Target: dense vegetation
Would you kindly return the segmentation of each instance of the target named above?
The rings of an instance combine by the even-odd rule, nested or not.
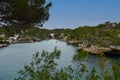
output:
[[[45,39],[49,38],[49,34],[48,36],[49,30],[45,29],[41,29],[37,27],[34,27],[30,26],[32,27],[28,26],[27,28],[27,26],[19,28],[20,27],[12,27],[14,26],[9,27],[3,26],[5,27],[0,27],[0,34],[4,34],[7,36],[5,36],[7,40],[9,37],[16,35],[17,34],[21,35],[18,37],[21,38],[19,37],[23,38],[28,37],[32,38]]]
[[[115,23],[105,22],[104,24],[100,24],[96,26],[88,26],[80,27],[73,29],[62,29],[56,30],[56,34],[57,33],[59,32],[60,33],[57,35],[61,36],[59,34],[61,33],[63,33],[67,36],[68,36],[67,40],[79,40],[81,42],[85,42],[87,44],[91,44],[101,46],[105,46],[116,45],[120,45],[120,23]]]
[[[56,49],[52,52],[51,53],[44,51],[40,54],[39,53],[39,52],[33,55],[33,59],[31,63],[30,64],[25,66],[24,69],[19,71],[18,73],[18,75],[19,73],[18,78],[14,79],[17,80],[120,80],[119,73],[120,75],[120,60],[116,61],[116,64],[112,66],[112,69],[110,70],[107,69],[107,70],[104,68],[105,64],[104,56],[102,55],[100,55],[101,64],[100,64],[102,72],[100,73],[96,72],[96,70],[94,67],[92,70],[88,70],[88,69],[84,63],[81,62],[85,60],[87,56],[87,52],[82,51],[78,53],[73,56],[72,64],[67,66],[67,67],[58,68],[58,64],[54,61],[56,61],[56,59],[60,59],[60,53],[61,55],[60,51],[55,48]]]
[[[0,29],[0,35],[5,33],[5,37],[0,37],[0,44],[3,44],[5,40],[6,40],[10,37],[16,35],[14,34],[19,34],[19,38],[25,38],[23,39],[30,38],[46,39],[51,38],[50,35],[52,33],[56,34],[54,38],[59,39],[66,37],[66,41],[72,40],[76,40],[80,42],[81,43],[92,45],[102,46],[106,47],[111,45],[115,45],[120,46],[120,23],[115,23],[105,22],[104,24],[100,24],[96,26],[88,26],[80,27],[73,29],[57,29],[51,30],[45,29],[41,29],[38,27],[34,27],[37,26],[43,26],[43,25],[49,18],[49,9],[52,5],[51,2],[47,4],[46,5],[46,0],[0,0],[0,21],[4,24]],[[39,57],[39,53],[34,54],[33,57],[33,61],[29,64],[31,65],[26,65],[23,70],[19,71],[19,75],[17,79],[15,80],[79,80],[84,78],[86,80],[120,80],[119,76],[120,72],[120,61],[119,61],[114,65],[112,67],[112,74],[113,75],[109,74],[109,69],[108,71],[104,69],[104,56],[100,57],[102,61],[101,63],[102,75],[96,74],[96,69],[94,69],[88,72],[86,65],[81,62],[86,58],[87,52],[81,52],[73,56],[73,62],[72,60],[73,65],[70,65],[67,67],[62,68],[58,69],[55,60],[60,58],[60,53],[61,52],[56,49],[51,53],[49,53],[45,51],[42,52],[40,56]],[[88,74],[85,77],[84,74]]]
[[[67,36],[67,41],[72,40],[78,40],[79,42],[88,44],[93,45],[103,46],[106,47],[111,45],[115,45],[120,46],[120,23],[115,23],[105,22],[104,24],[100,24],[96,26],[88,26],[80,27],[73,29],[55,29],[51,30],[45,29],[41,29],[37,27],[27,26],[24,27],[24,26],[21,28],[12,26],[10,27],[0,27],[0,34],[5,33],[6,35],[6,37],[15,36],[13,35],[18,34],[22,36],[23,37],[27,36],[32,37],[36,37],[40,39],[46,39],[50,38],[50,34],[53,33],[55,33],[55,38],[58,39],[62,39],[61,36],[62,35],[63,37]]]
[[[0,0],[0,22],[3,22],[6,26],[11,25],[15,27],[16,26],[22,27],[23,25],[25,28],[25,25],[30,25],[28,26],[33,25],[31,26],[35,25],[34,26],[37,24],[40,24],[37,26],[42,26],[49,18],[50,14],[49,16],[49,9],[51,6],[52,5],[50,1],[47,5],[46,2],[46,0]]]

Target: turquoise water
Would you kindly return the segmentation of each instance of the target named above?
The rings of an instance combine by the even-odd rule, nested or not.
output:
[[[58,50],[61,50],[61,59],[57,62],[61,65],[59,65],[60,67],[65,66],[69,64],[72,58],[72,57],[76,52],[76,48],[70,45],[68,45],[64,42],[56,40],[44,40],[44,41],[32,43],[28,43],[16,44],[12,44],[7,47],[3,48],[0,48],[0,80],[13,80],[17,75],[17,71],[21,70],[21,68],[22,70],[25,64],[29,64],[30,63],[32,59],[32,55],[37,52],[42,52],[42,50],[49,51],[47,52],[52,52],[56,46]]]
[[[42,50],[49,51],[47,52],[52,52],[56,46],[58,50],[61,50],[61,58],[58,62],[60,68],[61,67],[69,65],[71,61],[74,54],[76,54],[77,51],[75,46],[69,45],[68,46],[66,42],[64,42],[60,41],[52,39],[50,40],[46,40],[38,42],[32,43],[26,43],[16,44],[12,44],[7,47],[3,48],[0,48],[0,80],[13,80],[17,75],[17,71],[21,70],[21,68],[22,70],[25,64],[29,64],[30,63],[32,59],[32,55],[37,52],[42,52]],[[93,55],[89,55],[88,59],[82,63],[88,64],[87,65],[88,68],[95,67],[99,69],[97,70],[100,70],[98,62],[99,62],[99,58]],[[108,66],[111,64],[106,65]]]

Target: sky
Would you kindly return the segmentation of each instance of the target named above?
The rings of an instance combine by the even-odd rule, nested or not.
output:
[[[44,28],[52,29],[57,28],[75,28],[81,26],[87,26],[85,25],[93,26],[97,25],[101,23],[103,23],[107,21],[114,22],[120,22],[120,0],[47,0],[47,2],[51,1],[52,3],[52,7],[50,9],[50,17],[48,21],[44,24]]]

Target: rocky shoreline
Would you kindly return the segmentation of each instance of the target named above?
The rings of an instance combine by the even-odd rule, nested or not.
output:
[[[2,48],[10,45],[8,44],[0,44],[0,48]]]
[[[101,47],[87,44],[83,43],[79,43],[81,42],[76,40],[70,40],[72,41],[67,41],[68,44],[77,45],[78,46],[77,50],[80,51],[82,50],[88,52],[88,53],[98,55],[96,54],[101,54],[101,53],[109,55],[110,54],[111,56],[111,54],[115,55],[119,55],[120,57],[120,46],[116,46],[112,45],[108,47]]]
[[[77,50],[80,51],[82,50],[88,52],[88,53],[96,55],[99,54],[103,53],[109,55],[110,54],[111,56],[111,54],[115,55],[119,55],[120,57],[120,46],[114,46],[112,45],[108,47],[102,47],[91,45],[86,44],[84,43],[80,43],[80,41],[76,40],[72,40],[68,41],[64,41],[68,43],[68,44],[75,45],[78,47]],[[22,39],[24,40],[13,41],[15,42],[9,43],[4,43],[0,44],[0,48],[5,47],[10,45],[8,44],[17,43],[30,43],[38,41],[41,41],[37,39],[35,40],[30,40],[32,39],[26,40]]]
[[[7,40],[5,42],[5,40],[0,42],[3,42],[1,43],[0,44],[0,48],[6,47],[10,45],[11,44],[26,43],[31,43],[36,42],[41,40],[39,39],[29,39],[23,38],[21,39],[20,39],[13,41],[12,42]]]

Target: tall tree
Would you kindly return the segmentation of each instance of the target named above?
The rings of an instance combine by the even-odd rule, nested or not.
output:
[[[0,22],[3,22],[7,24],[8,25],[17,25],[15,24],[19,25],[17,24],[22,25],[20,24],[25,25],[32,25],[39,24],[39,26],[42,26],[49,18],[49,8],[50,8],[52,4],[51,2],[47,3],[46,4],[46,0],[0,0]]]

